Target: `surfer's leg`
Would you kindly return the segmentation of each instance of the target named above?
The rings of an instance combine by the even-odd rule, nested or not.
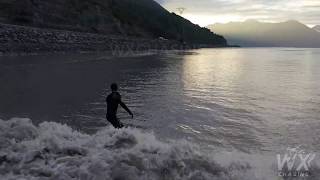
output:
[[[116,128],[123,128],[124,126],[117,117],[116,119]]]
[[[118,129],[123,127],[123,125],[118,119],[116,116],[107,116],[109,115],[106,116],[108,121],[112,124],[114,128],[118,128]]]

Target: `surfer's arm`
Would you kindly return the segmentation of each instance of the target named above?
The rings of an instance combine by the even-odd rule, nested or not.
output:
[[[125,104],[125,102],[124,104],[121,100],[119,104],[122,106],[120,107],[124,108],[132,117],[133,119],[133,114],[130,110]]]

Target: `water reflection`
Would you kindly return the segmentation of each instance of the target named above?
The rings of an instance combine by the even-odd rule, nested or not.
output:
[[[229,100],[225,98],[230,97],[230,93],[236,93],[234,91],[236,79],[240,78],[242,71],[242,62],[234,57],[241,58],[241,54],[236,50],[215,50],[208,52],[205,50],[200,50],[197,55],[193,55],[185,56],[183,66],[183,78],[184,88],[187,95],[191,96],[195,96],[209,100],[220,100],[218,99],[211,99],[215,97],[220,97],[224,100]],[[211,93],[218,93],[214,96],[212,96]],[[231,101],[233,99],[228,99]]]
[[[105,114],[105,97],[109,89],[109,83],[118,82],[123,99],[136,115],[134,120],[130,120],[125,112],[120,111],[119,117],[126,123],[154,131],[161,139],[181,138],[195,141],[206,145],[210,144],[218,148],[231,149],[237,149],[243,151],[266,151],[275,150],[282,146],[301,144],[315,149],[320,148],[316,138],[320,135],[320,126],[319,122],[320,112],[320,72],[319,49],[293,49],[281,48],[277,49],[260,48],[256,49],[207,49],[193,50],[186,53],[173,53],[149,56],[118,58],[104,58],[100,55],[85,56],[77,55],[42,57],[33,56],[25,59],[21,57],[0,58],[0,117],[4,118],[17,117],[30,117],[34,122],[49,121],[57,121],[70,124],[82,131],[93,132],[106,125]]]

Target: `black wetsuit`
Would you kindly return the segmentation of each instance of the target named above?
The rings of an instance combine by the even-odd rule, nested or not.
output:
[[[123,125],[119,120],[117,117],[117,113],[118,105],[120,104],[128,113],[132,115],[131,111],[128,108],[121,100],[121,95],[117,92],[112,92],[112,93],[108,95],[106,99],[107,105],[107,112],[106,117],[109,122],[116,128],[122,128],[123,126]]]

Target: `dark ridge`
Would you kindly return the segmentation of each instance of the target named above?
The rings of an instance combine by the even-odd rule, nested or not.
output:
[[[48,0],[44,1],[40,0],[0,0],[0,22],[4,23],[45,28],[95,33],[107,35],[116,35],[149,38],[157,38],[162,37],[171,40],[182,42],[198,44],[206,44],[216,46],[227,46],[227,42],[222,36],[212,33],[207,29],[191,23],[191,22],[173,13],[170,13],[153,0]]]

